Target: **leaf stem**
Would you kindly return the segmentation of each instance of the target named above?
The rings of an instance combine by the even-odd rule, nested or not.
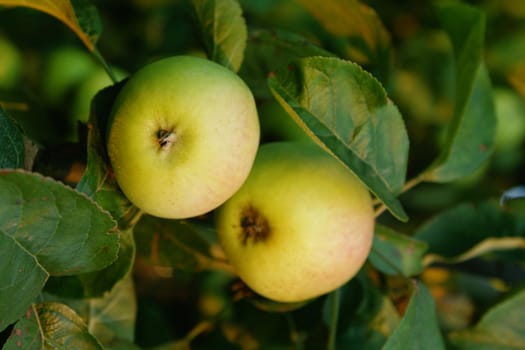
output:
[[[405,193],[406,192],[427,179],[427,173],[425,170],[424,172],[406,182],[399,194]],[[382,202],[377,208],[375,211],[375,217],[379,216],[386,210],[386,206]]]
[[[108,75],[114,84],[118,82],[118,80],[116,76],[111,68],[99,51],[98,48],[95,48],[93,52],[94,55],[102,65]]]
[[[340,287],[332,292],[331,318],[330,323],[330,329],[328,342],[327,346],[327,350],[336,350],[336,341],[339,313],[341,294]]]
[[[203,321],[199,323],[192,329],[190,331],[186,336],[185,339],[188,344],[192,341],[198,336],[203,333],[209,331],[214,327],[214,323],[207,321]]]

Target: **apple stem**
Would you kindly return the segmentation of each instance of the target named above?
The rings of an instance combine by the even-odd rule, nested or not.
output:
[[[161,149],[165,150],[169,150],[176,140],[176,136],[174,132],[171,130],[169,130],[162,129],[157,132],[157,141]]]

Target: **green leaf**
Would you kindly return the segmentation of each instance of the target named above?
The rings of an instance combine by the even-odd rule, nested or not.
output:
[[[391,275],[402,275],[408,277],[421,273],[424,267],[422,263],[424,254],[429,246],[425,242],[414,239],[406,235],[401,234],[387,227],[377,224],[375,225],[375,233],[372,248],[369,257],[370,262],[378,269],[382,272]]]
[[[47,292],[65,297],[74,298],[100,298],[115,287],[115,285],[128,276],[132,269],[135,258],[135,242],[132,236],[132,229],[121,231],[120,246],[118,258],[110,265],[104,269],[80,275],[70,276],[50,277],[45,287]]]
[[[0,105],[0,149],[2,149],[2,153],[0,155],[0,168],[23,168],[25,160],[24,154],[25,152],[24,141],[22,132],[18,125],[8,116]]]
[[[9,340],[4,347],[5,350],[26,349],[37,350],[60,350],[71,349],[94,350],[103,350],[103,348],[99,343],[94,336],[90,334],[87,327],[81,318],[70,308],[66,305],[54,302],[45,302],[43,303],[34,305],[27,311],[25,316],[16,325]]]
[[[414,286],[413,293],[404,316],[399,324],[382,349],[385,350],[409,350],[432,349],[434,350],[445,349],[443,338],[439,330],[434,301],[430,293],[424,284],[414,281]]]
[[[489,158],[494,146],[496,122],[490,79],[483,61],[483,47],[485,28],[485,17],[482,11],[467,5],[447,3],[437,6],[438,16],[453,45],[456,65],[456,104],[452,121],[449,126],[446,145],[440,155],[424,176],[427,181],[446,182],[459,179],[472,173],[482,165]]]
[[[173,268],[182,270],[199,271],[210,266],[213,262],[213,258],[210,251],[211,246],[201,233],[197,225],[193,225],[190,221],[184,220],[167,220],[144,215],[135,227],[134,235],[138,249],[137,254],[153,265]]]
[[[90,331],[106,348],[121,341],[126,341],[133,342],[134,338],[135,321],[137,309],[137,306],[133,282],[130,275],[115,286],[109,293],[102,298],[92,299],[89,302],[89,311],[87,324]]]
[[[38,264],[34,256],[19,246],[17,242],[7,235],[4,231],[0,230],[0,256],[5,257],[12,256],[11,262],[4,258],[0,266],[0,331],[4,330],[8,325],[16,321],[25,310],[36,298],[44,286],[48,275],[44,267]]]
[[[501,208],[496,201],[487,200],[478,204],[464,203],[443,212],[427,222],[416,231],[414,237],[428,243],[430,256],[425,257],[425,265],[438,261],[452,263],[459,262],[491,252],[495,252],[503,250],[514,250],[525,247],[524,233],[525,229],[525,218]],[[515,258],[522,259],[524,251]]]
[[[295,61],[287,67],[276,72],[267,80],[274,96],[296,122],[319,144],[356,174],[398,219],[405,221],[408,217],[396,197],[403,186],[406,173],[408,153],[408,139],[403,120],[397,108],[388,98],[385,91],[379,82],[356,64],[335,58],[321,57],[311,57]]]
[[[80,316],[92,335],[96,337],[106,350],[124,342],[133,342],[137,307],[135,292],[131,274],[130,274],[115,285],[113,289],[101,297],[97,298],[64,298],[60,296],[47,293],[43,294],[46,301],[62,302],[74,310]]]
[[[22,130],[24,135],[32,141],[41,145],[45,145],[54,144],[63,140],[62,129],[63,125],[59,125],[50,113],[46,111],[38,100],[28,92],[18,90],[14,91],[5,91],[0,91],[0,105],[9,116],[19,125]]]
[[[38,294],[49,275],[62,276],[88,272],[102,269],[115,261],[119,248],[119,237],[115,230],[116,224],[109,214],[85,196],[49,178],[45,178],[39,175],[20,171],[0,170],[0,236],[1,250],[9,249],[9,253],[2,255],[11,257],[1,263],[0,286],[0,329],[4,329],[9,324],[16,320],[27,308],[30,301]],[[21,301],[16,303],[11,300]]]
[[[339,319],[337,325],[336,349],[342,349],[357,348],[361,350],[372,350],[379,349],[397,326],[400,320],[400,316],[389,298],[387,298],[371,280],[365,271],[361,271],[355,278],[341,288],[339,312]],[[331,328],[331,314],[335,295],[331,294],[326,299],[323,310],[323,319],[325,324]]]
[[[335,55],[315,45],[303,37],[296,34],[280,30],[269,30],[260,29],[250,31],[244,60],[239,74],[247,83],[256,97],[271,98],[271,94],[266,83],[269,74],[278,68],[286,65],[291,61],[300,58],[314,56],[333,56]]]
[[[247,37],[247,30],[245,21],[242,15],[242,10],[237,0],[192,0],[193,6],[202,31],[202,36],[210,59],[236,72],[240,69],[243,60]]]
[[[389,34],[375,10],[359,0],[296,0],[303,6],[315,17],[327,32],[338,38],[344,38],[345,40],[342,50],[345,57],[355,62],[363,65],[368,64],[379,66],[381,75],[386,75],[389,69],[391,57],[390,53],[391,43],[391,39]]]
[[[110,290],[120,281],[130,274],[135,258],[136,248],[134,239],[132,229],[121,231],[120,249],[118,259],[104,269],[84,274],[78,276],[82,284],[85,297],[99,297]]]
[[[0,6],[13,7],[24,7],[34,9],[52,16],[61,21],[73,31],[90,51],[95,51],[95,45],[102,30],[102,22],[95,7],[87,0],[0,0]]]
[[[142,214],[124,195],[120,190],[112,173],[110,163],[107,155],[105,142],[107,126],[113,103],[120,90],[127,80],[124,80],[98,92],[92,101],[89,121],[88,142],[88,157],[86,171],[76,188],[94,199],[98,204],[110,212],[117,220],[122,236],[120,253],[118,259],[110,266],[103,270],[78,276],[84,297],[98,297],[112,289],[115,284],[126,276],[132,267],[135,256],[135,242],[133,238],[133,228]]]
[[[138,211],[121,192],[111,171],[110,163],[107,155],[105,142],[107,126],[113,102],[126,81],[123,81],[104,89],[97,93],[92,102],[89,122],[88,137],[88,147],[87,166],[83,176],[77,186],[77,190],[85,193],[92,198],[113,215],[119,222],[119,226],[122,230],[133,225]]]
[[[484,315],[475,327],[466,330],[449,333],[449,341],[462,350],[508,350],[525,349],[525,330],[523,325],[525,324],[525,317],[523,310],[525,307],[525,292],[522,291],[517,294],[495,306]]]

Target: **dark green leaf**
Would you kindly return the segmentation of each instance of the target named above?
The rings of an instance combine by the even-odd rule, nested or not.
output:
[[[23,91],[0,91],[0,105],[5,111],[21,128],[25,136],[37,144],[44,145],[54,144],[63,140],[63,125],[57,122],[53,118],[43,107],[35,97]]]
[[[427,242],[429,246],[429,252],[442,258],[449,259],[453,262],[460,261],[489,252],[493,252],[504,249],[513,250],[525,247],[523,236],[525,229],[525,220],[522,216],[516,215],[501,208],[496,201],[486,201],[478,204],[462,204],[443,212],[420,227],[415,234],[415,238]],[[523,253],[517,255],[517,259],[523,259]]]
[[[92,101],[89,123],[88,140],[88,155],[86,171],[77,186],[77,190],[85,193],[92,198],[113,215],[116,219],[120,221],[119,226],[122,229],[126,229],[128,225],[132,224],[134,218],[136,214],[136,209],[120,191],[111,170],[109,161],[106,150],[105,142],[107,125],[113,102],[125,82],[121,82],[99,92]],[[122,222],[128,220],[132,222]]]
[[[39,293],[48,275],[61,276],[88,272],[102,269],[110,264],[116,259],[119,248],[119,237],[115,230],[116,224],[110,215],[87,197],[60,183],[36,174],[19,171],[1,170],[0,175],[0,229],[2,249],[10,249],[9,253],[2,256],[10,256],[1,264],[0,285],[0,325],[2,329],[12,322],[27,309],[29,300]],[[12,304],[12,300],[25,301]]]
[[[428,247],[426,243],[396,232],[388,227],[376,224],[372,249],[369,256],[370,262],[378,269],[384,273],[392,275],[402,275],[407,277],[419,274],[424,268],[422,262],[424,254]]]
[[[385,91],[379,82],[357,65],[340,59],[323,57],[312,57],[299,60],[270,76],[268,82],[273,94],[294,120],[309,133],[314,140],[353,171],[399,220],[407,220],[406,214],[395,196],[399,193],[405,181],[408,153],[408,139],[403,120],[397,108],[388,98]]]
[[[271,94],[266,83],[269,74],[280,67],[286,66],[289,62],[298,58],[314,56],[334,56],[333,54],[315,45],[302,36],[284,31],[280,30],[273,30],[271,31],[261,29],[250,31],[244,61],[239,73],[243,79],[247,82],[256,97],[271,98]]]
[[[60,350],[71,349],[94,350],[104,350],[94,336],[90,334],[86,325],[80,317],[70,308],[66,305],[54,302],[46,302],[39,304],[33,305],[27,312],[25,316],[16,324],[11,337],[4,347],[5,350],[25,349]]]
[[[445,349],[443,338],[439,330],[434,301],[430,293],[424,284],[415,281],[412,295],[405,314],[400,323],[388,340],[383,348],[385,350],[410,350],[431,349],[436,350]]]
[[[137,243],[138,250],[138,254],[154,265],[169,267],[176,269],[199,271],[209,266],[212,259],[210,251],[211,246],[202,236],[196,225],[192,225],[189,221],[181,221],[160,219],[149,216],[143,216],[135,228],[135,239]]]
[[[8,325],[16,321],[25,310],[35,299],[43,288],[48,275],[45,269],[39,265],[35,257],[19,246],[17,242],[4,232],[0,230],[0,256],[5,257],[13,257],[10,259],[4,258],[0,266],[0,331],[4,330]]]
[[[475,327],[464,331],[452,332],[449,336],[450,341],[459,349],[464,350],[508,350],[525,349],[525,333],[523,327],[525,323],[525,315],[522,310],[525,308],[525,292],[522,291],[517,294],[489,310],[482,318]]]
[[[129,229],[121,232],[120,250],[118,258],[109,266],[104,269],[80,275],[79,278],[83,286],[84,294],[85,297],[99,297],[113,288],[118,282],[126,277],[130,272],[133,266],[136,249],[132,231],[133,230]]]
[[[135,241],[133,240],[131,228],[121,232],[119,255],[116,261],[104,269],[89,273],[72,276],[51,277],[48,281],[45,288],[48,292],[65,297],[84,298],[97,298],[112,290],[118,282],[125,278],[131,272],[135,258]]]
[[[374,350],[380,348],[399,323],[400,318],[398,313],[391,301],[386,297],[370,279],[366,272],[362,271],[352,280],[341,288],[339,315],[339,319],[337,325],[337,349],[357,348],[361,350]],[[323,311],[323,319],[325,324],[330,327],[330,321],[333,299],[334,295],[331,294],[326,300]]]
[[[227,67],[233,71],[237,72],[241,66],[243,60],[247,37],[247,30],[245,21],[242,15],[242,10],[237,0],[192,0],[193,4],[198,21],[199,21],[205,45],[208,52],[208,57],[212,60]]]
[[[23,168],[25,159],[24,156],[25,151],[23,135],[21,130],[17,124],[6,113],[0,105],[0,149],[2,150],[0,154],[0,168]]]
[[[496,119],[489,75],[482,60],[485,29],[485,17],[482,11],[470,6],[459,4],[450,3],[438,6],[438,15],[453,44],[456,64],[456,104],[453,118],[449,127],[445,148],[426,174],[425,179],[436,182],[446,182],[461,178],[472,173],[482,165],[489,157],[493,148],[496,124]]]

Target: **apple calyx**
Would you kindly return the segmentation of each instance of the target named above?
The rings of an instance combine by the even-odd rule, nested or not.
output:
[[[161,150],[167,151],[172,147],[175,142],[177,138],[176,135],[173,130],[171,130],[161,129],[157,131],[157,142]]]
[[[266,218],[257,211],[253,206],[249,205],[242,211],[240,223],[242,228],[241,237],[242,244],[246,246],[250,240],[255,244],[259,242],[264,241],[267,239],[271,232],[269,224]]]

